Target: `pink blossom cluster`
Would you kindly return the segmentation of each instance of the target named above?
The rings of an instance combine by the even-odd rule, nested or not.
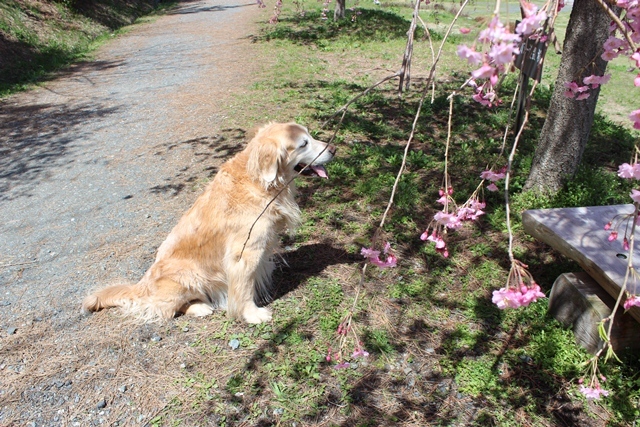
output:
[[[610,61],[622,55],[627,56],[632,60],[638,73],[634,79],[634,85],[640,88],[640,50],[637,46],[640,42],[640,2],[637,0],[618,0],[614,3],[621,9],[620,20],[624,29],[620,28],[616,22],[612,22],[609,29],[610,35],[603,45],[603,51],[601,58],[606,61]],[[583,79],[584,86],[580,86],[575,82],[566,83],[567,90],[564,95],[579,100],[589,98],[588,87],[595,88],[608,81],[607,76],[598,77],[592,75]],[[631,112],[629,118],[634,124],[634,129],[640,129],[640,109]],[[598,80],[606,77],[606,81]]]
[[[629,231],[629,223],[633,220],[634,214],[622,214],[618,215],[612,220],[605,224],[604,229],[605,231],[609,231],[608,241],[612,242],[618,239],[620,226],[625,223],[625,231],[623,239],[622,246],[625,251],[629,251],[629,238],[627,234]],[[618,175],[620,176],[630,174],[634,166],[631,166],[625,163],[626,164],[621,165]],[[633,201],[640,204],[640,191],[632,189],[630,196]]]
[[[365,358],[369,356],[369,353],[364,349],[362,347],[358,346],[354,351],[351,356],[353,358]]]
[[[525,307],[541,298],[545,298],[544,294],[527,269],[528,266],[514,258],[507,281],[507,286],[493,292],[492,301],[500,309]]]
[[[283,5],[282,0],[276,0],[276,2],[274,6],[274,11],[272,16],[269,20],[270,25],[271,24],[277,24],[281,10]],[[257,0],[259,5],[259,7],[266,7],[263,1],[261,0]]]
[[[623,307],[625,310],[629,310],[631,307],[635,306],[640,307],[640,296],[634,295],[630,295],[632,296],[627,297],[626,301],[624,302]]]
[[[605,84],[610,80],[611,76],[610,74],[606,74],[602,76],[591,75],[583,78],[583,85],[581,86],[574,81],[565,84],[565,89],[564,96],[570,98],[574,98],[577,100],[581,100],[589,98],[590,94],[589,90],[598,88],[600,85]]]
[[[453,193],[453,188],[449,187],[446,192],[443,188],[439,190],[439,198],[437,202],[444,205],[444,209],[435,214],[433,219],[428,228],[420,236],[420,240],[433,242],[437,252],[441,254],[446,258],[449,254],[444,237],[446,233],[447,229],[457,229],[461,227],[465,221],[474,221],[484,214],[485,203],[478,200],[476,196],[472,195],[462,206],[452,209],[449,208],[456,205],[451,196]]]
[[[361,253],[368,261],[377,266],[381,268],[389,268],[396,267],[397,263],[397,257],[389,252],[390,250],[390,243],[387,242],[384,247],[382,253],[383,257],[386,257],[385,261],[380,259],[381,252],[372,248],[362,248]]]
[[[599,400],[601,396],[605,396],[605,397],[609,395],[609,391],[602,389],[599,384],[595,387],[587,387],[583,385],[579,388],[580,393],[581,393],[589,400]]]
[[[619,166],[618,172],[618,176],[624,179],[633,179],[640,180],[640,164],[634,162],[633,164],[625,163]],[[631,199],[636,203],[640,203],[640,191],[632,188],[630,195]],[[612,225],[609,223],[609,227]]]
[[[332,367],[337,370],[348,368],[351,364],[349,362],[343,359],[342,350],[345,344],[347,334],[352,331],[356,339],[356,344],[353,352],[351,355],[351,359],[366,358],[370,355],[363,347],[362,343],[358,340],[357,336],[350,326],[350,317],[347,317],[347,319],[343,320],[337,328],[336,332],[340,337],[340,346],[339,350],[334,352],[330,346],[324,359],[329,363],[334,361],[338,363]]]
[[[580,384],[579,391],[581,393],[589,400],[599,400],[601,396],[605,397],[609,395],[609,391],[601,388],[601,386],[596,373],[594,372],[591,377],[590,385],[588,386],[583,385],[585,379],[581,378],[577,381]],[[604,382],[606,381],[606,377],[600,374],[600,379]]]
[[[625,163],[619,166],[618,172],[618,176],[625,179],[635,179],[640,180],[640,165],[634,162],[633,164]]]
[[[537,301],[538,298],[543,298],[546,296],[541,291],[539,285],[534,282],[528,286],[522,284],[519,289],[510,288],[508,287],[493,291],[492,301],[499,309],[512,308],[518,308],[522,306],[527,306],[531,303]]]
[[[507,65],[511,63],[514,56],[520,52],[519,47],[520,42],[525,38],[540,37],[537,33],[547,18],[545,10],[538,10],[537,6],[525,1],[520,1],[525,11],[525,16],[520,23],[516,26],[515,33],[511,33],[500,21],[498,15],[494,17],[487,28],[480,32],[477,41],[486,46],[485,50],[481,52],[475,50],[475,46],[471,47],[460,45],[457,50],[458,56],[473,65],[480,65],[480,67],[472,72],[468,85],[474,89],[473,99],[485,106],[490,107],[501,103],[494,91],[500,74],[505,72]]]
[[[503,168],[498,174],[490,170],[486,170],[482,172],[480,176],[483,180],[487,180],[491,182],[486,188],[490,191],[494,192],[499,190],[495,183],[500,180],[505,178],[506,174],[506,168]]]

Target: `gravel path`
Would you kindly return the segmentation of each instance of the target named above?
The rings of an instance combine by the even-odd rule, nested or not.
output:
[[[255,22],[267,16],[248,0],[206,0],[183,3],[173,12],[151,23],[140,25],[100,49],[94,62],[80,64],[40,88],[5,99],[0,107],[0,424],[33,425],[89,425],[84,422],[114,422],[107,410],[118,402],[115,396],[128,386],[96,380],[99,372],[87,374],[86,366],[109,366],[103,349],[88,357],[77,354],[82,346],[95,347],[95,334],[110,335],[110,325],[80,314],[81,299],[91,290],[122,279],[136,281],[150,265],[159,244],[225,158],[240,149],[244,141],[244,130],[228,129],[227,100],[250,83],[256,65],[248,59],[256,48],[247,36],[256,31]],[[136,326],[130,330],[159,342],[158,328]],[[147,415],[141,410],[122,419],[141,423]],[[87,387],[92,387],[91,398],[85,402]],[[105,394],[105,386],[114,388]]]

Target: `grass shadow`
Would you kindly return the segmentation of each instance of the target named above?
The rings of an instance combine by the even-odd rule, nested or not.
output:
[[[323,20],[319,11],[309,11],[304,13],[280,19],[279,24],[266,32],[259,38],[264,41],[279,40],[286,40],[301,44],[312,44],[322,48],[328,42],[343,38],[348,39],[353,42],[387,41],[391,39],[401,39],[405,38],[410,25],[410,21],[394,13],[380,10],[362,8],[357,10],[356,19],[345,19],[334,21],[329,19]],[[416,38],[424,36],[424,29],[416,28]],[[439,40],[443,37],[436,32],[431,32],[431,37],[435,40]],[[355,13],[348,10],[348,14]]]

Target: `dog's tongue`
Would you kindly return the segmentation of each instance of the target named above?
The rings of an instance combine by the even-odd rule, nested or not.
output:
[[[322,178],[328,179],[328,175],[326,169],[322,166],[316,166],[310,165],[312,166],[309,166],[316,174]]]

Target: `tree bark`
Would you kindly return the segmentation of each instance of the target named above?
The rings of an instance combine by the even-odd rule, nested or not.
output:
[[[338,21],[336,20],[341,19],[345,18],[346,0],[336,0],[336,5],[334,11],[334,21]]]
[[[524,188],[530,190],[553,194],[560,190],[567,180],[573,177],[580,163],[594,119],[594,114],[599,94],[599,88],[590,90],[590,97],[585,100],[578,100],[564,96],[566,82],[576,81],[581,87],[583,78],[592,74],[603,75],[608,64],[600,57],[603,44],[609,36],[608,30],[611,19],[595,0],[575,0],[568,25],[558,74],[545,122],[542,128],[532,165],[531,171]]]

